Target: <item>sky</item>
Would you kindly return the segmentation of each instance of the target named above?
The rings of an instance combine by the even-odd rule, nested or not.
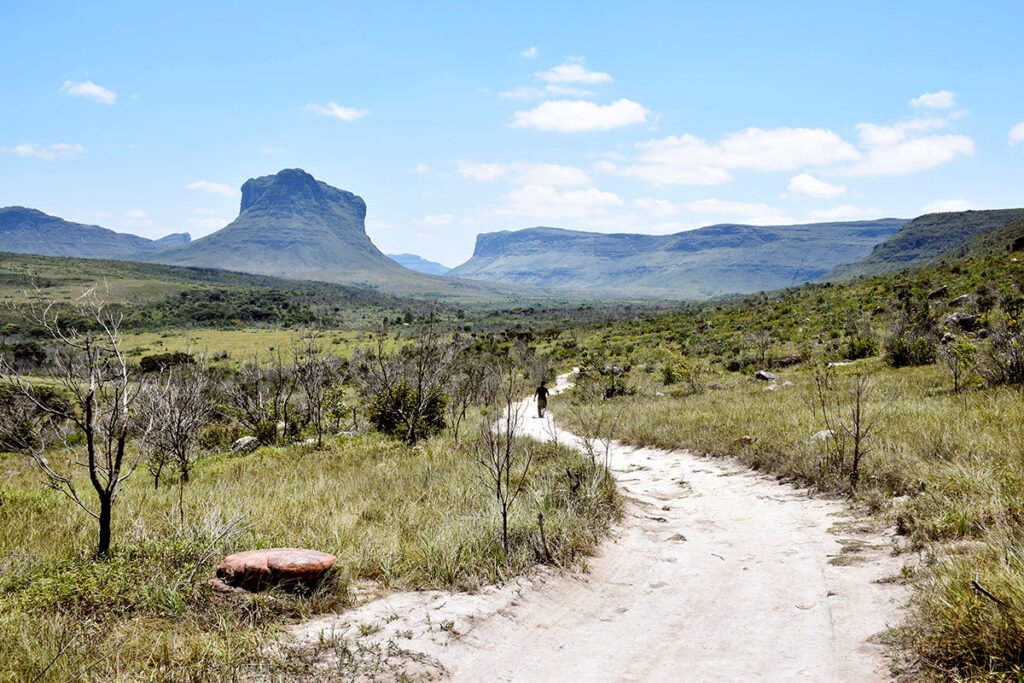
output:
[[[151,237],[186,231],[199,238],[236,218],[242,182],[295,166],[367,200],[367,233],[385,253],[411,252],[453,267],[471,256],[476,234],[544,225],[603,232],[671,233],[717,223],[777,224],[915,216],[929,211],[1024,207],[1024,2],[981,2],[682,2],[247,2],[0,3],[0,206],[28,206],[71,220]]]

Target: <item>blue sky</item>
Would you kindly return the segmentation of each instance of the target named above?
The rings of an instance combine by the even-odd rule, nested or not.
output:
[[[385,252],[411,251],[452,266],[470,257],[476,233],[543,225],[594,230],[667,233],[719,222],[775,223],[915,215],[931,210],[1024,206],[1024,89],[1024,50],[1020,49],[1024,2],[764,2],[268,3],[246,2],[3,3],[0,7],[0,205],[28,205],[66,218],[153,237],[182,230],[206,235],[237,216],[240,185],[248,178],[297,166],[368,201],[368,233]]]

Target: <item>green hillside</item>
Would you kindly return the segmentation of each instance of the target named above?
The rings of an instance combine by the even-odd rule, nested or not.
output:
[[[888,240],[878,245],[865,258],[837,266],[822,277],[822,281],[842,280],[860,276],[891,272],[911,267],[919,266],[944,253],[966,244],[974,237],[1024,219],[1024,209],[993,210],[927,214],[910,221]]]

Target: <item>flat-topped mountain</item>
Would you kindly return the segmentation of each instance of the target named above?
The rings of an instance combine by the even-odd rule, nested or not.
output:
[[[865,275],[874,275],[923,265],[942,254],[967,244],[977,237],[1024,220],[1024,209],[1000,209],[926,214],[909,221],[889,239],[878,245],[862,259],[837,266],[821,279],[840,280]]]
[[[365,232],[366,204],[360,197],[317,180],[301,169],[286,169],[274,175],[250,179],[243,185],[239,217],[222,229],[184,246],[155,255],[152,260],[170,264],[216,268],[292,278],[348,283],[382,284],[393,278],[406,278],[410,273],[379,251]]]
[[[776,289],[813,281],[838,264],[861,258],[900,229],[905,220],[890,218],[880,220],[783,226],[717,225],[664,236],[636,234],[604,234],[543,227],[478,235],[473,257],[447,274],[453,276],[488,280],[505,283],[598,292],[621,297],[649,296],[679,299]]]
[[[157,241],[125,233],[120,233],[95,225],[89,225],[67,221],[34,209],[22,207],[0,207],[0,251],[38,255],[74,257],[96,259],[130,259],[189,242],[191,237],[186,233],[171,234]]]

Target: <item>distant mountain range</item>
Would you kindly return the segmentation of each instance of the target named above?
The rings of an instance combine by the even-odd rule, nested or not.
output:
[[[837,265],[860,259],[899,230],[906,220],[890,218],[868,221],[779,226],[717,225],[665,236],[593,233],[542,227],[478,235],[473,258],[450,271],[448,275],[503,283],[587,291],[616,297],[705,298],[719,295],[777,289],[815,280]]]
[[[414,271],[432,275],[444,275],[450,271],[450,268],[442,264],[425,259],[415,254],[404,253],[402,254],[389,254],[387,256],[404,267]]]
[[[0,251],[15,253],[100,259],[130,260],[175,246],[188,243],[191,239],[188,233],[171,234],[157,241],[125,233],[120,233],[95,225],[88,225],[67,221],[31,208],[17,207],[0,208]]]
[[[543,227],[479,234],[472,259],[452,270],[412,254],[384,255],[365,232],[366,205],[360,197],[317,180],[301,169],[287,169],[273,175],[250,179],[243,186],[239,216],[225,228],[192,242],[186,232],[154,240],[63,220],[26,207],[0,208],[0,251],[56,256],[152,262],[369,287],[394,294],[426,299],[469,301],[519,301],[525,296],[541,299],[694,299],[783,288],[817,280],[842,279],[920,265],[950,250],[973,248],[979,237],[1024,219],[1024,209],[931,214],[908,221],[897,218],[784,226],[716,225],[670,235],[606,234]]]

